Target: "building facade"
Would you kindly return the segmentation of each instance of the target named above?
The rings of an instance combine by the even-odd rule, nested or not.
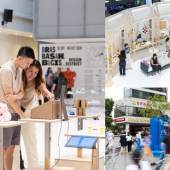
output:
[[[113,121],[120,126],[120,129],[127,131],[125,132],[129,132],[130,131],[134,136],[138,131],[145,130],[149,130],[150,124],[150,120],[149,116],[146,115],[148,114],[142,114],[141,111],[142,108],[146,108],[149,104],[150,101],[148,99],[153,96],[156,95],[160,96],[164,101],[165,102],[167,102],[167,89],[165,88],[128,88],[124,89],[124,98],[121,100],[115,102],[115,105],[113,117]]]

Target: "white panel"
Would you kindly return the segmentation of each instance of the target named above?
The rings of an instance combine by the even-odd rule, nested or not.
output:
[[[83,23],[84,17],[83,19],[84,13],[84,5],[83,1],[85,0],[71,0],[73,1],[67,0],[60,0],[60,8],[61,6],[60,15],[60,24],[63,25],[69,25],[67,26],[72,25],[83,25]]]
[[[147,6],[143,6],[145,7],[139,7],[132,10],[132,14],[134,22],[136,21],[140,21],[146,19],[148,19],[152,17],[151,13],[151,9]]]
[[[89,24],[91,25],[100,24],[104,25],[105,19],[105,4],[104,0],[86,0],[86,22],[87,26]]]
[[[167,14],[169,14],[170,12],[170,3],[167,3],[163,4],[158,4],[158,7],[160,15]]]
[[[43,1],[40,0],[38,6],[39,4],[38,9],[39,11],[36,13],[34,14],[37,15],[38,13],[38,22],[39,26],[43,26],[45,25],[50,26],[50,25],[52,26],[57,25],[57,17],[58,17],[57,15],[58,11],[57,0],[53,0]]]
[[[108,17],[106,21],[107,25],[109,30],[114,30],[125,25],[125,16],[123,12],[109,17]]]
[[[94,37],[99,38],[104,37],[104,4],[103,0],[90,0],[55,0],[37,0],[33,2],[35,3],[34,16],[35,20],[34,21],[34,32],[35,36],[37,39],[41,39],[45,37],[50,38],[53,34],[53,38],[72,38],[76,37],[87,38],[85,37],[91,38],[89,36]],[[90,26],[89,27],[86,31],[86,26]],[[57,28],[52,28],[50,29],[51,26]],[[94,10],[94,6],[96,9],[98,10]],[[38,13],[38,18],[37,16]],[[87,34],[89,35],[88,37]]]
[[[95,37],[93,38],[98,37],[102,35],[103,35],[104,38],[105,26],[103,25],[90,25],[86,27],[86,36],[89,37]]]
[[[57,27],[54,27],[51,26],[47,27],[39,27],[38,33],[40,34],[37,36],[44,38],[53,38],[57,37]]]
[[[60,29],[60,36],[63,37],[68,38],[83,37],[84,36],[83,27],[81,26],[76,26],[78,27],[74,26],[65,26],[67,27],[62,26]]]

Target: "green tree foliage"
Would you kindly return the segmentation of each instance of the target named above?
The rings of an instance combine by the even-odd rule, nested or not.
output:
[[[170,110],[170,103],[166,102],[166,100],[165,96],[158,95],[154,95],[154,96],[148,98],[149,101],[147,106],[145,107],[147,108],[141,108],[139,114],[144,116],[147,117],[158,116],[162,116],[164,114],[166,110]]]
[[[110,115],[111,111],[112,113],[114,103],[112,99],[106,98],[105,101],[105,111],[106,115]]]

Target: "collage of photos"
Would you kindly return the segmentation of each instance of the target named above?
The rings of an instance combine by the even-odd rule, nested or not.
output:
[[[105,21],[105,63],[106,67],[105,80],[105,120],[106,132],[105,155],[105,168],[108,170],[170,170],[170,84],[169,78],[170,70],[170,1],[144,1],[130,0],[114,1],[109,0],[105,2],[105,12],[106,16]]]
[[[0,170],[170,170],[170,0],[48,0],[0,0]]]
[[[1,0],[0,3],[0,91],[0,170],[105,170],[105,72],[104,65],[105,43],[105,28],[104,1],[94,0],[25,0]],[[94,6],[100,11],[94,11]]]

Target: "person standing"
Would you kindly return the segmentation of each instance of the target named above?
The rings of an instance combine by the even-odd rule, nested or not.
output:
[[[23,96],[22,75],[22,69],[28,68],[33,61],[35,57],[33,49],[29,47],[21,47],[16,57],[1,66],[0,71],[0,102],[2,103],[6,103],[11,114],[12,118],[11,120],[13,120],[17,121],[18,119],[28,117],[28,114],[23,112],[20,108],[20,104],[19,101]],[[16,127],[8,128],[4,129],[3,135],[4,151],[4,170],[12,170],[13,160],[13,155],[15,147],[15,146],[20,144],[20,132],[21,128],[22,127],[18,126]]]
[[[132,137],[129,131],[126,137],[127,142],[128,152],[131,152],[132,144]]]
[[[126,54],[125,50],[121,50],[119,57],[118,55],[119,61],[119,69],[120,75],[126,75]]]
[[[24,70],[23,69],[22,75],[24,94],[23,98],[21,99],[21,103],[22,109],[26,112],[30,114],[32,108],[39,106],[39,93],[46,97],[49,101],[54,99],[54,94],[51,93],[47,88],[44,81],[42,68],[40,63],[38,60],[34,60],[30,67]],[[23,141],[26,152],[28,168],[28,170],[34,170],[39,169],[38,154],[36,133],[37,133],[39,127],[37,124],[33,123],[27,123],[22,126],[22,133]]]
[[[165,40],[166,50],[166,52],[169,52],[170,50],[170,38],[168,36]]]
[[[120,142],[122,150],[121,152],[126,151],[127,142],[126,137],[126,132],[125,131],[121,133],[123,134],[120,135]]]

